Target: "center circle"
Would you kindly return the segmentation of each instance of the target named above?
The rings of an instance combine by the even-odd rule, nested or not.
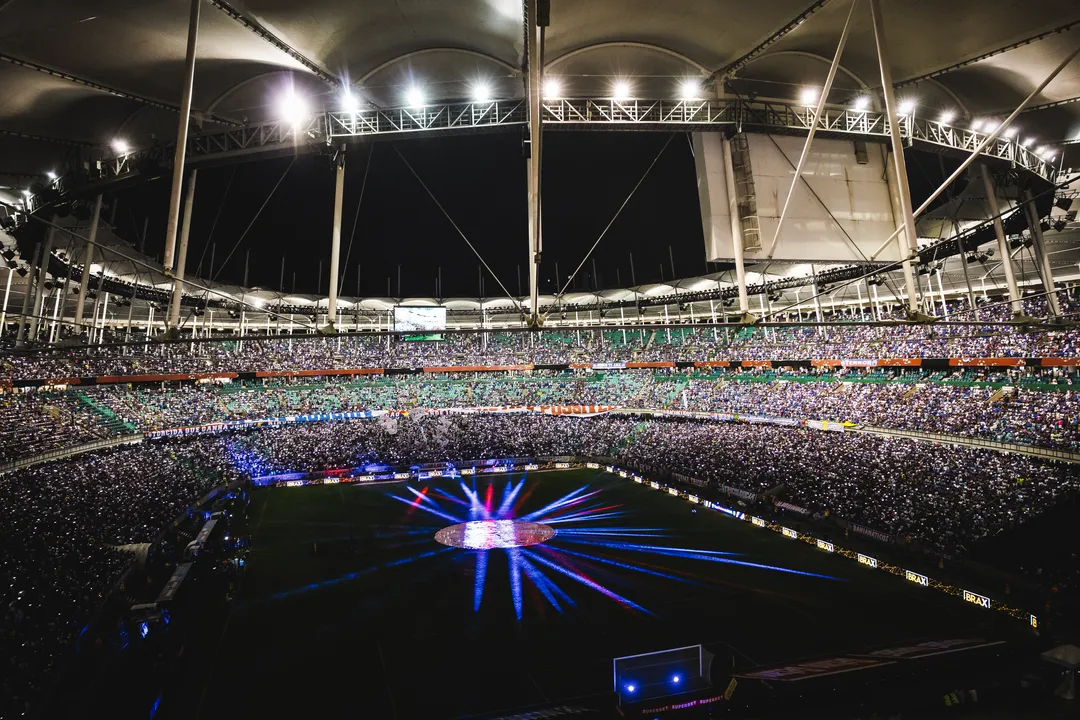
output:
[[[540,523],[516,520],[478,520],[448,526],[435,533],[435,541],[448,546],[469,549],[486,550],[500,548],[522,547],[545,542],[555,535],[554,527]]]

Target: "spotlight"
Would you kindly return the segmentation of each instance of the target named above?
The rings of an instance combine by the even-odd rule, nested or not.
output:
[[[900,101],[897,109],[899,115],[911,115],[914,111],[916,103],[914,99],[905,99]]]
[[[29,189],[22,189],[22,194],[27,198],[31,197],[32,193]]]
[[[980,119],[974,119],[971,124],[971,130],[977,132],[983,129],[984,121]]]
[[[1057,198],[1055,202],[1055,206],[1064,211],[1069,211],[1071,207],[1073,202],[1073,198]]]
[[[425,101],[423,90],[417,86],[411,86],[406,93],[406,101],[409,106],[415,108],[421,107],[424,105]]]
[[[673,684],[677,684],[681,682],[681,677],[677,674],[672,676],[672,682]]]
[[[1035,137],[1029,137],[1024,139],[1021,143],[1023,147],[1027,148],[1033,145],[1035,141]]]
[[[486,103],[490,101],[491,97],[491,90],[489,85],[485,82],[478,82],[472,86],[472,91],[473,101],[479,103]]]
[[[802,106],[808,107],[816,105],[819,96],[819,92],[818,88],[808,87],[801,89],[799,97],[799,101]]]
[[[562,95],[562,87],[559,79],[553,77],[545,79],[543,90],[543,97],[546,99],[559,99]]]
[[[939,123],[945,125],[951,124],[956,117],[956,113],[952,110],[944,110],[939,117]]]
[[[1068,222],[1064,219],[1057,219],[1053,225],[1053,229],[1058,232],[1062,232],[1066,229]]]
[[[1003,133],[1003,137],[1011,139],[1016,136],[1018,132],[1018,128],[1014,126],[1006,129]]]
[[[291,91],[283,97],[279,103],[279,117],[293,128],[297,128],[304,123],[308,116],[308,108],[305,100]]]
[[[350,90],[346,89],[343,93],[341,103],[342,109],[346,112],[354,113],[358,112],[360,108],[360,104],[359,100]]]
[[[1049,151],[1048,147],[1041,146],[1035,150],[1035,154],[1040,158],[1044,158]]]
[[[13,260],[15,256],[15,252],[11,249],[7,249],[0,253],[4,259],[9,261]]]
[[[46,174],[49,180],[54,182],[57,178],[57,174],[51,170],[46,173]]]
[[[130,150],[130,147],[127,141],[121,138],[115,138],[111,144],[112,149],[118,154],[123,155],[127,154]]]
[[[632,694],[637,691],[636,690],[637,688],[635,684],[631,683],[625,686],[625,691],[626,689],[627,693]]]
[[[853,100],[852,109],[861,112],[869,109],[871,102],[870,97],[865,95],[860,95]]]
[[[621,101],[630,99],[630,84],[624,80],[616,80],[612,87],[612,100]]]
[[[16,269],[16,273],[21,277],[26,277],[28,273],[26,267],[19,267]]]
[[[698,80],[689,79],[688,80],[684,80],[681,86],[681,95],[683,100],[690,100],[697,99],[701,89]]]
[[[995,120],[987,120],[983,126],[983,131],[988,134],[992,133],[1000,126],[1000,122]]]

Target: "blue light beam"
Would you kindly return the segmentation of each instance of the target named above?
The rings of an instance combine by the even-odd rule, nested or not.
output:
[[[566,567],[561,566],[538,554],[524,549],[524,554],[529,558],[550,568],[584,585],[593,589],[623,605],[637,610],[646,614],[655,616],[652,612],[628,599],[606,588],[595,581]]]

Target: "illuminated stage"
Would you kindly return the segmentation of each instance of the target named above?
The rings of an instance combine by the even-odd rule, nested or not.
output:
[[[456,524],[442,529],[435,534],[435,540],[442,544],[457,548],[481,550],[516,548],[538,544],[553,538],[556,530],[547,525],[533,522],[513,520],[480,520]]]

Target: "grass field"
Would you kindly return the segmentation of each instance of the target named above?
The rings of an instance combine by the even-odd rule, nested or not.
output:
[[[519,519],[571,495],[565,504],[541,515],[558,531],[553,539],[512,556],[507,550],[487,550],[482,594],[478,594],[478,551],[444,547],[432,538],[436,531],[468,516],[472,502],[457,478],[409,482],[422,500],[404,484],[317,486],[256,491],[250,514],[254,535],[246,573],[212,661],[212,675],[199,709],[201,718],[273,717],[455,718],[611,691],[611,658],[701,642],[718,655],[718,664],[749,666],[923,638],[996,637],[1009,630],[1000,616],[709,510],[692,511],[689,503],[601,471],[570,471],[467,478],[479,501],[498,511],[508,486],[525,481],[505,512]]]

